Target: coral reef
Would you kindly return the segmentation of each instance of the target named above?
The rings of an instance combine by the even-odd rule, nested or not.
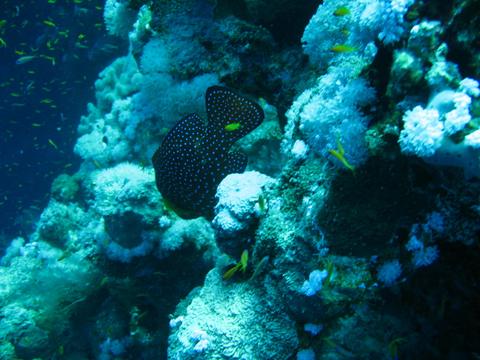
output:
[[[265,358],[288,359],[298,346],[298,341],[294,323],[280,307],[272,308],[269,296],[265,292],[248,283],[225,284],[218,269],[213,269],[207,275],[204,286],[188,305],[180,304],[172,321],[172,333],[169,340],[169,359],[205,359],[228,358]],[[259,313],[263,312],[264,316],[258,317]]]
[[[212,221],[212,225],[215,231],[217,244],[222,251],[233,256],[239,256],[241,252],[250,246],[259,217],[263,215],[267,210],[265,201],[268,191],[268,187],[272,187],[275,183],[274,179],[255,171],[252,171],[241,174],[232,174],[227,176],[218,186],[216,196],[217,200],[217,204],[215,208],[215,216]]]
[[[204,0],[139,1],[107,0],[103,9],[107,32],[128,42],[128,49],[101,72],[95,84],[95,98],[79,121],[75,154],[82,160],[79,167],[58,176],[52,184],[50,197],[30,234],[12,239],[0,262],[0,359],[347,359],[473,358],[480,353],[478,319],[480,215],[480,107],[477,3],[471,0],[442,3],[411,0],[240,1]],[[189,203],[204,195],[185,185],[200,173],[208,177],[206,164],[219,159],[233,162],[226,149],[204,146],[220,142],[218,136],[241,129],[245,134],[231,149],[248,155],[247,172],[230,174],[208,191],[213,216],[180,219],[171,200],[157,190],[155,175]],[[225,121],[202,137],[189,136],[185,127],[176,128],[174,143],[163,142],[170,130],[194,117],[196,122],[221,112],[204,97],[208,87],[224,100],[232,87],[231,112],[224,111]],[[247,134],[238,116],[248,103],[266,118]],[[164,143],[170,160],[153,169],[152,155]],[[177,164],[180,150],[195,153],[195,163]],[[164,175],[170,170],[174,174],[166,181]]]

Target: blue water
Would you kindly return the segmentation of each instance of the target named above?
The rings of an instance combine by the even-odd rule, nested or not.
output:
[[[61,173],[73,173],[78,166],[80,160],[72,153],[76,137],[76,126],[81,115],[85,113],[86,104],[94,99],[93,85],[99,71],[118,55],[126,50],[126,44],[105,34],[102,15],[103,1],[86,1],[76,4],[72,1],[61,1],[51,4],[35,1],[26,2],[2,1],[2,14],[0,20],[5,21],[0,28],[0,37],[7,44],[0,48],[0,110],[1,114],[0,131],[2,135],[0,142],[0,167],[2,175],[0,179],[0,239],[15,234],[28,234],[34,222],[49,199],[49,190],[53,179]],[[32,60],[22,64],[16,62],[23,56],[36,56]]]

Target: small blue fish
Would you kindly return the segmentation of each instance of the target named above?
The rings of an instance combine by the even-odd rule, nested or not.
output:
[[[264,117],[263,110],[259,105],[227,88],[214,86],[207,89],[206,95],[207,123],[196,114],[188,115],[179,121],[169,132],[153,156],[152,160],[158,189],[170,207],[180,216],[184,218],[193,218],[201,216],[212,219],[215,203],[215,193],[220,182],[228,175],[232,173],[241,173],[245,170],[247,163],[247,158],[244,154],[228,151],[234,143],[260,125]],[[231,130],[231,123],[236,123],[235,132]]]

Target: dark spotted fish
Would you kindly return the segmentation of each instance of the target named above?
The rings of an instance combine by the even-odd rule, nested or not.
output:
[[[221,180],[231,173],[241,173],[245,170],[247,163],[247,158],[244,154],[229,151],[234,142],[238,140],[260,125],[264,117],[263,111],[258,104],[224,87],[214,86],[207,89],[206,95],[207,123],[196,114],[188,115],[179,121],[169,132],[153,156],[152,160],[155,171],[156,183],[157,187],[164,199],[177,214],[184,218],[193,218],[201,216],[212,218],[215,204],[215,196],[216,190]]]

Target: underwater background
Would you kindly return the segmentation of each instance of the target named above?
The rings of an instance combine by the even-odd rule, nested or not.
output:
[[[475,0],[422,1],[416,0],[105,0],[44,0],[19,2],[1,0],[0,41],[1,158],[0,215],[0,359],[470,359],[480,359],[480,3]]]

